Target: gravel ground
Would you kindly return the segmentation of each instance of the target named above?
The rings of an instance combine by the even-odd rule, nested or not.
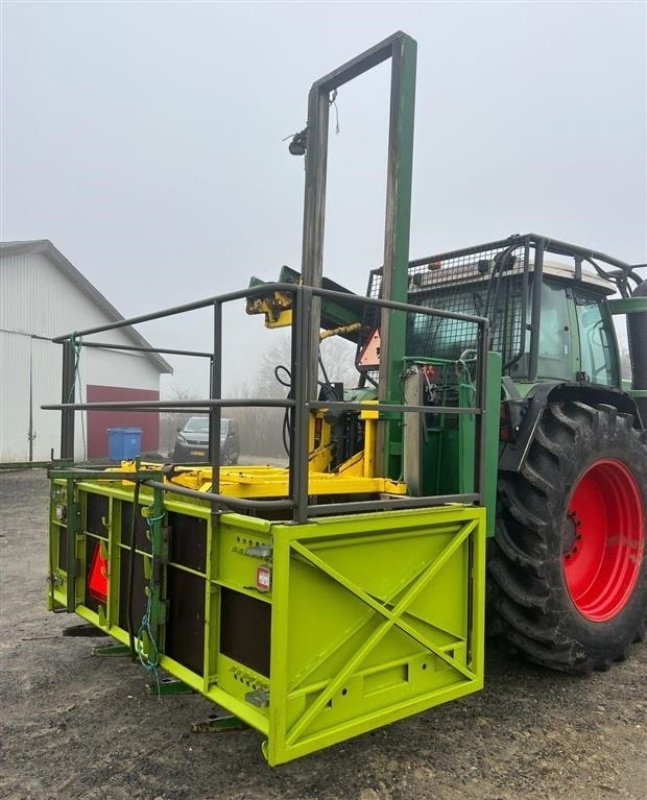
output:
[[[204,734],[191,733],[189,723],[205,719],[214,708],[197,694],[158,699],[145,696],[143,670],[126,659],[97,659],[90,654],[98,640],[62,638],[62,629],[81,620],[73,616],[45,612],[47,485],[44,471],[0,472],[0,657],[0,797],[9,800],[35,798],[186,800],[225,798],[233,800],[458,800],[550,800],[557,797],[578,800],[647,799],[647,644],[635,645],[629,661],[585,678],[564,677],[512,660],[490,646],[487,658],[486,689],[480,694],[438,708],[274,770],[268,768],[260,752],[261,736],[252,730]]]

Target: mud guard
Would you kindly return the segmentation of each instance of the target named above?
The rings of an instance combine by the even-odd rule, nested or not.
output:
[[[629,394],[612,388],[580,383],[542,383],[536,385],[525,398],[508,401],[512,403],[514,410],[510,415],[513,420],[515,439],[504,444],[499,461],[499,471],[510,472],[520,472],[534,438],[538,423],[545,408],[551,402],[567,400],[580,401],[593,406],[604,404],[613,406],[621,412],[633,415],[635,428],[642,429],[641,417],[635,401]]]

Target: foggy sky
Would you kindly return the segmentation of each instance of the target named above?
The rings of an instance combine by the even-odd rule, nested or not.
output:
[[[276,279],[281,263],[300,268],[304,160],[290,156],[282,139],[305,125],[308,89],[314,80],[400,28],[419,42],[411,257],[532,231],[584,245],[638,264],[647,260],[647,6],[643,3],[173,3],[2,3],[2,210],[0,236],[4,241],[49,238],[126,317],[246,286],[251,275]],[[385,65],[338,91],[339,135],[335,133],[332,113],[324,274],[356,291],[365,292],[368,270],[382,261],[389,65]],[[238,310],[227,316],[226,385],[252,378],[254,354],[271,333]],[[197,315],[194,321],[157,323],[139,328],[155,345],[210,349],[209,320]],[[181,359],[171,357],[176,385],[206,392],[206,378]]]

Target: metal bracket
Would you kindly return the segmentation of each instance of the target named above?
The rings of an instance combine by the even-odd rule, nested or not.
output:
[[[246,702],[259,708],[267,708],[269,705],[269,690],[265,688],[260,688],[246,694],[245,699]]]
[[[130,649],[127,645],[117,644],[113,644],[111,645],[107,645],[95,647],[92,652],[92,656],[103,657],[122,657],[130,655]]]
[[[273,548],[271,545],[256,545],[249,547],[244,551],[246,555],[259,558],[272,558]]]
[[[108,635],[91,623],[75,625],[63,629],[62,634],[65,637],[104,637]]]
[[[233,715],[222,715],[214,714],[208,716],[207,721],[192,723],[191,728],[192,732],[196,733],[217,732],[221,732],[235,730],[243,730],[249,727],[244,721]]]
[[[146,694],[157,696],[169,696],[173,695],[194,693],[194,689],[182,681],[169,676],[165,676],[160,679],[158,683],[154,681],[146,684]]]

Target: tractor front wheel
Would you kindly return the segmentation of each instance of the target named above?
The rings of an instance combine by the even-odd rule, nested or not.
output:
[[[647,612],[647,451],[642,434],[633,427],[633,417],[606,405],[594,407],[580,402],[551,403],[543,413],[521,472],[501,474],[497,528],[489,565],[496,635],[534,662],[562,671],[579,672],[608,668],[612,662],[625,659],[630,644],[644,635]]]

